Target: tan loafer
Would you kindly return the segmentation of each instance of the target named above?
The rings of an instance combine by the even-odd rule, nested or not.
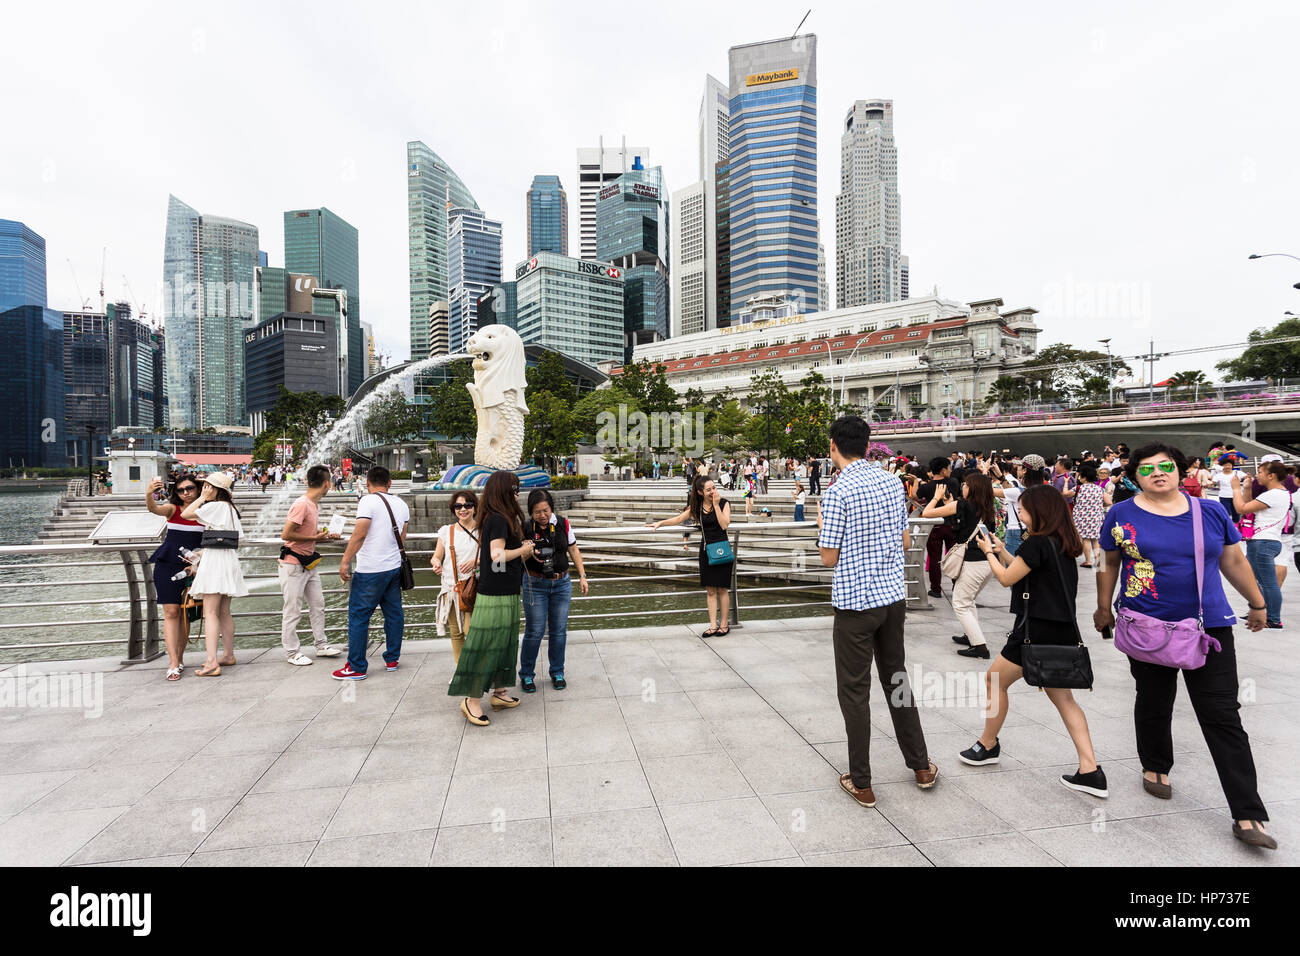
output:
[[[850,774],[846,773],[840,776],[840,786],[847,793],[860,805],[867,808],[874,807],[876,802],[872,788],[858,788],[853,784]]]
[[[930,789],[935,785],[939,772],[937,766],[931,761],[928,770],[916,770],[914,773],[917,785],[921,789]]]

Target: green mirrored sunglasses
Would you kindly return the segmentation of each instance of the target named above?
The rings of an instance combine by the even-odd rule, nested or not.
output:
[[[1153,464],[1142,464],[1137,467],[1137,475],[1144,477],[1152,475],[1157,468],[1164,473],[1169,474],[1175,472],[1177,467],[1176,462],[1168,460]]]

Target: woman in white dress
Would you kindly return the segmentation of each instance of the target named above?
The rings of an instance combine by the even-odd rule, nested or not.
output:
[[[200,597],[203,603],[206,656],[203,668],[195,672],[197,676],[219,676],[222,666],[232,666],[236,663],[234,655],[234,625],[231,609],[231,597],[242,597],[248,594],[235,548],[220,548],[209,545],[203,548],[190,592]],[[232,479],[225,473],[215,472],[205,477],[202,495],[183,510],[182,517],[200,520],[207,531],[237,531],[242,539],[243,530],[231,493]],[[223,658],[217,659],[218,636],[222,642]]]

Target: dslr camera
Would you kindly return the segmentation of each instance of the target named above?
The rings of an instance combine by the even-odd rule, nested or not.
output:
[[[555,553],[549,533],[549,525],[543,528],[536,528],[533,535],[534,551],[534,558],[541,564],[543,573],[550,574],[555,573]]]

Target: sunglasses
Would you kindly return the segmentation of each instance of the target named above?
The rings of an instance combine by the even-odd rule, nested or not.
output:
[[[473,504],[466,502],[458,502],[453,506],[455,510],[473,510],[474,506]]]
[[[182,494],[187,493],[196,493],[198,490],[197,486],[191,485],[186,485],[176,489],[178,493]]]
[[[1166,474],[1175,473],[1177,466],[1175,461],[1168,460],[1153,464],[1142,464],[1136,468],[1138,476],[1147,477],[1153,474],[1157,468],[1162,472]]]

